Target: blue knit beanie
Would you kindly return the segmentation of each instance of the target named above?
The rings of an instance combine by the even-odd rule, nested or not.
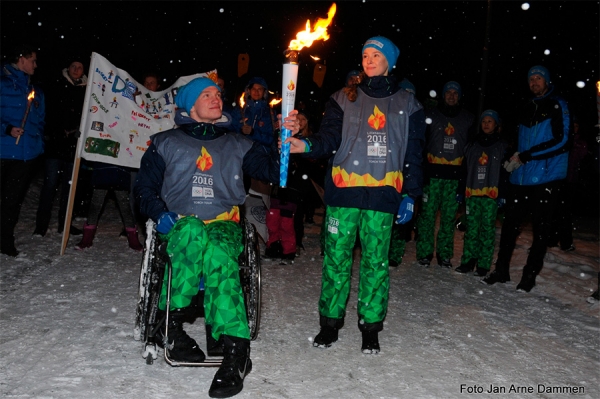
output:
[[[366,48],[373,48],[381,52],[385,57],[388,63],[389,71],[393,69],[396,64],[400,51],[396,45],[388,39],[382,36],[376,36],[367,40],[364,45],[362,49],[362,54]]]
[[[548,70],[548,69],[543,66],[539,65],[535,66],[533,66],[528,72],[528,77],[527,75],[528,80],[531,76],[535,75],[539,75],[543,77],[546,81],[546,82],[550,82],[550,74]]]
[[[447,91],[453,89],[451,90],[455,90],[458,94],[459,100],[462,96],[462,89],[460,85],[460,84],[455,81],[448,81],[444,86],[442,92],[442,96],[444,96]]]
[[[481,114],[480,119],[480,124],[484,117],[488,116],[495,120],[496,124],[499,125],[500,123],[500,119],[498,114],[496,111],[489,109],[488,109]]]
[[[177,107],[185,109],[189,114],[197,99],[205,88],[212,86],[216,87],[221,92],[220,88],[214,81],[207,77],[199,77],[178,88],[177,94],[175,97],[175,102]]]
[[[407,79],[405,78],[399,83],[399,87],[404,90],[413,94],[416,95],[416,90],[415,86]]]

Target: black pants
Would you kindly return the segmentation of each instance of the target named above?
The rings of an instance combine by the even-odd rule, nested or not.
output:
[[[547,248],[549,226],[552,220],[558,199],[560,183],[556,181],[539,185],[527,186],[510,185],[505,212],[505,218],[502,228],[496,269],[508,273],[510,262],[520,230],[521,225],[526,217],[530,215],[533,233],[533,240],[523,273],[538,275],[543,266],[543,261]]]
[[[38,158],[29,161],[2,159],[0,162],[1,197],[0,210],[0,225],[1,247],[4,252],[14,247],[14,231],[18,218],[22,204],[30,184],[38,169]]]

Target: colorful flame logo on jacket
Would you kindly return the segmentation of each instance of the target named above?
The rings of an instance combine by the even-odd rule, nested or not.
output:
[[[446,134],[446,135],[450,136],[454,134],[455,133],[455,129],[453,125],[449,122],[448,123],[448,124],[444,131]]]
[[[287,86],[287,89],[291,91],[294,91],[295,87],[296,87],[293,81],[291,79],[290,82]]]
[[[370,116],[368,119],[368,123],[370,127],[376,130],[379,130],[385,127],[386,121],[385,115],[383,114],[377,106],[374,107],[374,112]]]
[[[196,163],[197,168],[201,170],[202,171],[206,171],[208,170],[212,167],[213,163],[212,157],[205,148],[206,147],[202,147],[201,151],[201,155],[197,158]]]
[[[484,152],[482,152],[482,154],[478,161],[480,165],[487,165],[488,163],[488,155]]]

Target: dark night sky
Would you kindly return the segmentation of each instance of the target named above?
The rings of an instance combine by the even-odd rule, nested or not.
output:
[[[95,1],[77,2],[1,1],[1,46],[3,58],[8,45],[21,39],[38,48],[38,67],[35,77],[42,83],[57,77],[68,62],[69,53],[88,55],[95,51],[139,79],[145,70],[157,70],[165,80],[163,87],[173,84],[177,77],[217,69],[226,80],[230,100],[235,100],[251,76],[264,76],[272,91],[280,91],[283,52],[298,31],[303,29],[308,18],[314,23],[318,18],[325,18],[332,2],[315,1],[245,2],[217,1],[156,2],[148,1]],[[297,101],[303,100],[314,114],[322,112],[324,101],[342,85],[348,70],[360,68],[361,49],[365,40],[374,35],[384,35],[396,43],[401,52],[394,74],[411,80],[417,89],[417,97],[425,102],[431,89],[440,93],[444,82],[456,79],[463,87],[465,106],[475,114],[478,108],[488,1],[396,1],[338,1],[329,40],[317,42],[302,51]],[[495,108],[509,123],[516,107],[529,95],[526,79],[527,69],[536,64],[546,65],[552,75],[552,80],[590,132],[597,121],[595,82],[599,79],[599,1],[529,1],[530,9],[522,10],[523,1],[493,1],[490,36],[489,61],[484,108]],[[326,63],[327,71],[322,89],[311,81],[315,62],[308,55],[318,56]],[[237,78],[237,60],[239,52],[250,54],[249,74]],[[586,83],[584,88],[577,88],[578,81]]]

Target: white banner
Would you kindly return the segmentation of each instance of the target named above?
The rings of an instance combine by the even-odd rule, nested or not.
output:
[[[139,168],[141,157],[150,144],[149,137],[153,134],[173,128],[175,112],[174,98],[178,88],[198,77],[208,77],[217,82],[217,70],[178,78],[172,86],[158,92],[151,92],[135,80],[125,71],[116,67],[105,58],[97,53],[92,53],[83,115],[80,126],[81,136],[77,153],[81,158],[129,167]]]

